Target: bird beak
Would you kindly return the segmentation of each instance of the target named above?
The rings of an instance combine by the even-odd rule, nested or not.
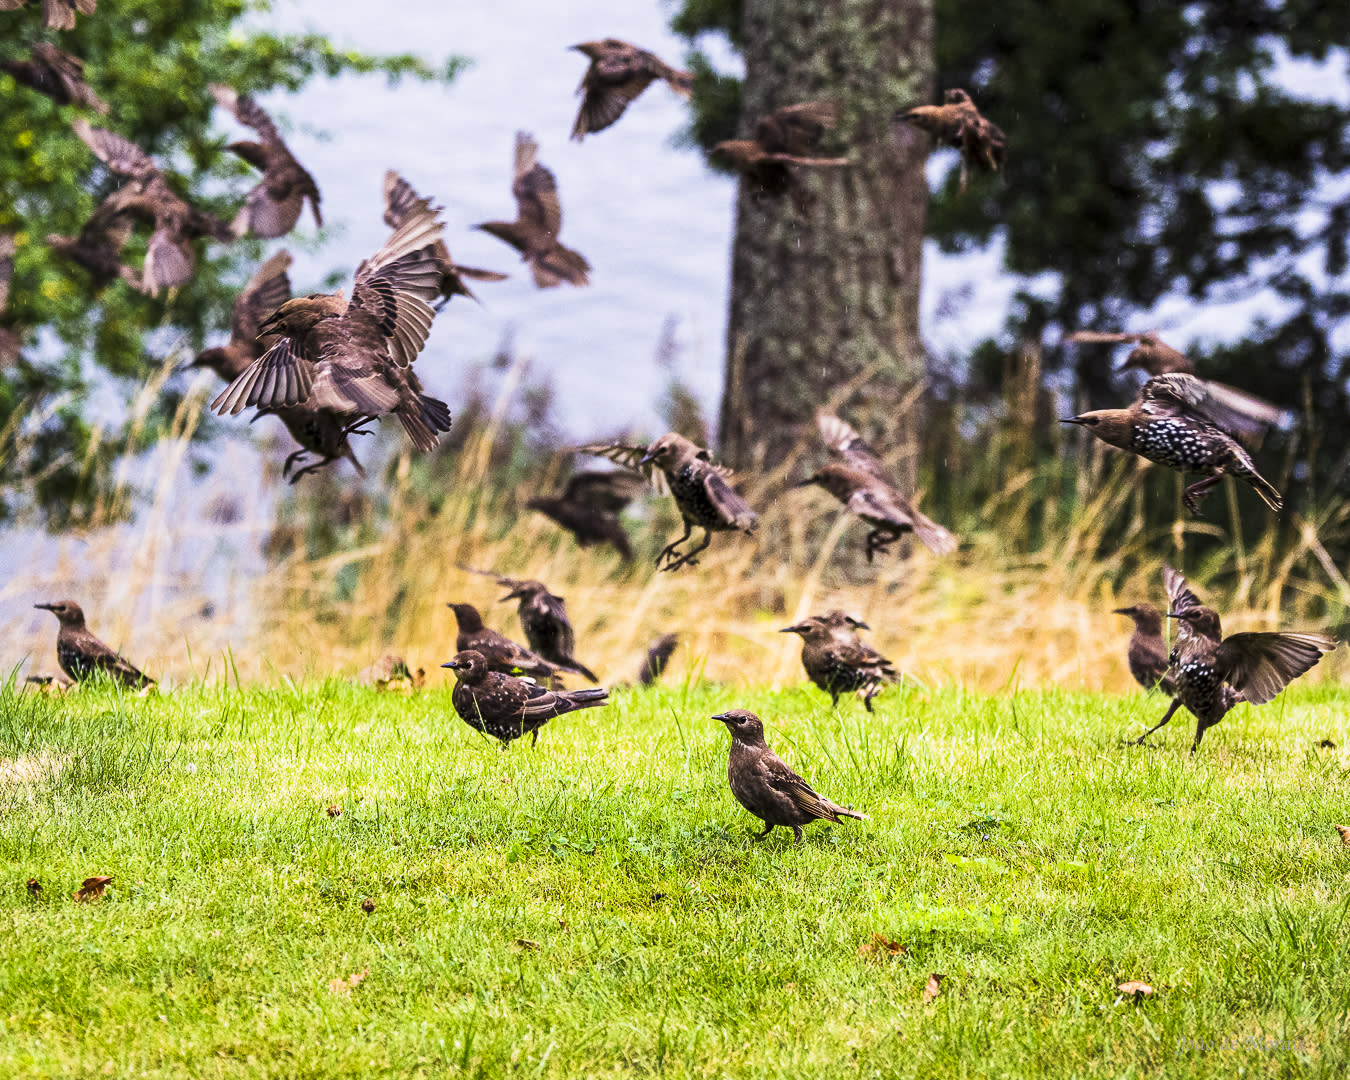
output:
[[[1072,417],[1070,418],[1060,418],[1059,422],[1063,423],[1081,425],[1085,422],[1081,417]]]
[[[642,457],[638,462],[638,466],[642,467],[652,463],[655,459],[655,455],[649,452]]]
[[[499,603],[515,599],[521,599],[521,594],[519,590],[513,590],[497,601]]]
[[[782,628],[777,632],[784,633],[797,633],[804,629],[804,624],[797,624],[789,627]]]
[[[854,628],[871,630],[871,627],[865,622],[861,620],[853,620]]]
[[[279,321],[280,315],[279,310],[270,315],[259,324],[257,336],[262,337],[270,333],[276,332],[275,327]]]
[[[34,608],[38,609],[51,611],[54,610],[54,605],[49,603],[40,603],[34,605]]]
[[[792,489],[798,489],[813,485],[817,481],[814,475],[795,482],[791,486]]]
[[[1113,609],[1113,613],[1120,614],[1128,615],[1132,612],[1130,608],[1119,608],[1117,609]]]
[[[714,714],[711,718],[721,721],[724,723],[729,723],[731,719],[728,713],[724,713],[720,714]]]
[[[453,660],[445,662],[440,666],[443,668],[455,669],[457,670],[460,666]]]
[[[1167,618],[1178,619],[1183,619],[1184,615],[1174,612],[1170,612],[1165,613]]]

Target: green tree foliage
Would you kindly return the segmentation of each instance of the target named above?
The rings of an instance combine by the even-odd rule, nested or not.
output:
[[[30,506],[43,510],[53,526],[83,520],[109,481],[109,463],[132,444],[121,404],[173,347],[200,348],[207,334],[227,328],[234,293],[263,250],[257,241],[198,245],[198,274],[174,296],[147,297],[119,280],[97,293],[83,269],[52,254],[44,239],[50,234],[77,235],[94,207],[123,181],[103,167],[70,129],[77,108],[58,105],[0,73],[0,231],[16,238],[15,272],[4,322],[24,335],[23,357],[0,375],[0,520]],[[229,221],[257,175],[226,151],[224,129],[213,126],[212,82],[223,82],[254,95],[281,88],[295,91],[314,77],[378,71],[390,78],[451,79],[464,61],[451,57],[438,70],[412,55],[374,57],[340,50],[319,34],[277,35],[258,28],[269,3],[243,0],[107,0],[68,33],[45,30],[37,4],[0,16],[0,59],[26,59],[32,42],[47,39],[84,60],[86,81],[112,107],[108,116],[90,119],[138,142],[166,171],[172,186],[196,205]],[[151,442],[180,404],[176,395],[168,390],[157,397],[134,445]],[[133,266],[139,265],[148,231],[141,228],[123,256]]]

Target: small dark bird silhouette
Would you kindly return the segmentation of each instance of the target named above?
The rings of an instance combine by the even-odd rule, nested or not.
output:
[[[472,650],[481,655],[491,670],[509,674],[522,674],[551,681],[561,668],[553,663],[495,630],[484,626],[480,613],[473,605],[465,603],[449,603],[448,607],[454,611],[458,627],[456,646],[458,652]]]
[[[588,286],[589,262],[577,252],[562,245],[557,239],[562,223],[562,215],[556,180],[552,172],[537,162],[538,145],[528,133],[518,132],[516,138],[512,192],[517,202],[517,217],[514,222],[494,221],[480,224],[474,227],[497,237],[521,252],[523,261],[529,264],[537,288],[551,288],[566,282],[578,286]]]
[[[1166,693],[1172,693],[1173,687],[1170,680],[1165,679],[1169,665],[1168,650],[1162,634],[1163,613],[1151,604],[1142,603],[1133,606],[1114,609],[1114,613],[1131,617],[1135,626],[1128,645],[1127,660],[1130,672],[1137,682],[1147,690],[1161,689]]]
[[[45,95],[60,105],[79,105],[106,115],[110,108],[89,86],[83,76],[83,60],[47,42],[37,42],[32,45],[29,60],[0,60],[0,69],[9,73],[18,83]]]
[[[838,823],[843,816],[866,821],[866,815],[834,803],[815,792],[804,779],[792,770],[765,742],[763,726],[757,715],[746,710],[736,709],[713,716],[725,724],[732,737],[729,756],[728,777],[732,793],[742,806],[765,823],[765,829],[755,837],[757,841],[767,837],[774,827],[790,827],[799,846],[803,840],[802,826],[818,819]]]
[[[1179,707],[1184,705],[1196,718],[1197,726],[1191,752],[1196,751],[1206,730],[1218,722],[1242,699],[1259,706],[1273,700],[1291,681],[1317,664],[1323,655],[1337,648],[1337,639],[1321,633],[1291,632],[1237,633],[1224,638],[1218,613],[1202,604],[1186,587],[1184,578],[1169,566],[1164,568],[1164,578],[1173,606],[1167,617],[1177,619],[1181,627],[1171,653],[1168,677],[1172,682],[1174,698],[1161,720],[1136,740],[1136,746],[1168,722]]]
[[[813,101],[780,108],[758,120],[752,139],[722,141],[713,147],[712,154],[722,157],[746,177],[757,196],[779,197],[791,194],[798,212],[805,212],[809,207],[809,198],[788,167],[836,167],[850,165],[848,158],[815,156],[822,135],[837,124],[839,107],[833,102]]]
[[[454,262],[443,239],[433,244],[433,252],[441,274],[439,309],[455,295],[477,299],[464,282],[463,278],[492,282],[506,280],[508,275],[490,270],[461,266]],[[441,207],[432,204],[429,200],[418,195],[408,182],[391,170],[386,172],[384,191],[385,201],[384,222],[394,229],[399,228],[412,214],[422,212],[439,213]]]
[[[608,470],[604,471],[585,471],[574,474],[568,481],[560,495],[531,497],[525,504],[529,508],[541,512],[571,533],[582,548],[607,542],[612,545],[626,561],[633,558],[631,543],[617,515],[634,499],[641,495],[647,486],[641,474],[629,471]]]
[[[958,538],[915,508],[900,492],[880,458],[852,427],[834,415],[821,412],[817,417],[818,426],[827,447],[836,460],[794,486],[800,487],[815,485],[829,491],[853,513],[871,526],[866,543],[866,554],[869,564],[876,552],[883,552],[904,534],[913,531],[936,555],[945,556],[954,551],[959,543]]]
[[[42,0],[44,25],[47,29],[62,30],[74,30],[76,23],[76,13],[87,16],[93,15],[96,9],[97,0]],[[35,0],[0,0],[0,12],[20,10]]]
[[[608,689],[597,688],[568,691],[551,690],[527,680],[490,669],[489,663],[479,651],[471,649],[461,651],[451,660],[441,666],[455,670],[457,682],[451,698],[457,714],[472,727],[507,744],[527,733],[532,734],[532,746],[537,740],[538,729],[554,718],[576,710],[594,707],[607,703]]]
[[[312,175],[300,165],[285,143],[268,113],[249,94],[242,95],[229,86],[217,83],[210,86],[211,92],[220,106],[233,114],[239,122],[257,132],[261,141],[237,141],[227,145],[228,149],[263,173],[262,179],[246,196],[244,204],[230,227],[237,238],[249,234],[264,238],[275,238],[287,235],[296,225],[307,198],[317,226],[322,226],[319,189]]]
[[[530,647],[534,652],[562,670],[580,674],[593,683],[598,683],[598,678],[591,670],[575,659],[575,633],[566,611],[564,599],[551,593],[540,581],[499,578],[499,584],[510,590],[501,600],[518,600],[518,615]]]
[[[898,681],[899,675],[892,663],[858,637],[856,628],[868,628],[866,624],[840,611],[833,611],[823,616],[812,616],[779,632],[797,634],[803,639],[802,664],[811,681],[831,696],[833,707],[837,707],[839,698],[844,693],[861,692],[866,710],[873,711],[872,700],[880,691],[883,684]]]
[[[643,93],[652,82],[659,79],[666,81],[673,90],[687,98],[692,95],[693,79],[690,73],[674,69],[653,54],[621,40],[610,38],[573,45],[572,49],[588,56],[590,63],[576,92],[584,96],[572,133],[572,139],[577,140],[610,127],[620,118],[630,103]]]
[[[193,207],[172,189],[161,171],[139,146],[120,135],[92,126],[82,116],[72,122],[73,130],[112,172],[130,177],[137,182],[132,192],[121,206],[121,212],[137,219],[153,222],[153,228],[140,274],[125,266],[120,269],[123,277],[133,287],[155,296],[164,289],[177,289],[191,280],[197,260],[191,241],[204,237],[227,243],[234,237],[226,225],[210,215]]]
[[[677,646],[679,638],[678,633],[666,633],[654,640],[649,646],[645,657],[639,669],[637,680],[640,686],[650,686],[657,682],[663,674]]]
[[[960,190],[966,191],[969,172],[973,169],[992,173],[1001,170],[1006,161],[1007,148],[1005,133],[982,115],[964,90],[953,87],[945,92],[943,106],[921,106],[898,112],[894,119],[909,123],[932,135],[936,143],[958,149],[961,155]]]
[[[57,654],[60,667],[72,679],[77,682],[88,680],[101,672],[123,685],[133,689],[140,689],[155,685],[155,681],[142,673],[96,637],[88,630],[82,608],[75,601],[65,600],[52,603],[36,604],[36,608],[52,612],[58,619],[60,626],[57,641]]]
[[[750,535],[758,524],[758,516],[726,480],[732,475],[729,469],[712,463],[710,452],[672,431],[648,446],[621,444],[601,444],[581,448],[581,452],[603,456],[629,468],[639,470],[651,480],[660,469],[682,516],[685,528],[682,535],[663,549],[655,561],[659,569],[671,571],[685,565],[697,565],[696,556],[710,545],[712,532],[740,530]],[[694,526],[704,528],[703,543],[677,556],[676,549],[691,537]]]
[[[231,339],[226,345],[203,350],[187,367],[207,367],[228,383],[239,377],[266,350],[258,335],[263,320],[292,297],[287,271],[292,259],[285,250],[275,253],[248,281],[234,302]],[[283,422],[301,448],[284,459],[282,477],[290,476],[291,483],[342,458],[349,459],[360,476],[366,475],[351,446],[347,421],[332,409],[314,408],[303,405],[259,410],[256,418],[272,414]],[[308,454],[314,454],[319,459],[290,475],[290,470]]]
[[[1283,502],[1279,492],[1258,472],[1250,456],[1222,426],[1226,411],[1216,407],[1204,382],[1189,374],[1173,373],[1152,377],[1144,385],[1138,398],[1126,409],[1093,410],[1060,422],[1085,426],[1097,439],[1183,473],[1198,473],[1206,477],[1184,489],[1183,502],[1192,515],[1200,515],[1200,500],[1228,474],[1250,485],[1270,508],[1279,511]]]
[[[228,386],[210,405],[219,415],[234,414],[249,406],[272,410],[303,405],[313,409],[328,409],[348,419],[347,433],[358,432],[367,421],[390,412],[399,419],[414,446],[423,453],[435,448],[439,432],[450,430],[451,418],[445,403],[424,393],[411,364],[426,342],[434,315],[427,302],[439,296],[440,274],[432,252],[443,227],[432,212],[425,210],[410,216],[372,257],[357,268],[351,301],[340,292],[289,299],[259,326],[259,335],[278,338],[266,352]]]

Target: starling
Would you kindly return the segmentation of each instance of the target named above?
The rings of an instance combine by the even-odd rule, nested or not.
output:
[[[87,16],[93,15],[96,9],[97,0],[42,0],[44,24],[45,28],[59,30],[74,30],[76,23],[76,13]],[[34,0],[0,0],[0,12],[19,10]]]
[[[841,612],[833,611],[824,616],[812,616],[779,632],[797,634],[803,639],[802,664],[811,682],[832,696],[832,707],[837,707],[840,694],[861,692],[866,709],[873,712],[872,701],[885,683],[895,682],[900,677],[891,662],[859,639],[855,628],[867,628],[866,624]]]
[[[1165,678],[1169,664],[1167,647],[1162,635],[1162,613],[1151,604],[1142,603],[1133,606],[1114,609],[1114,613],[1130,617],[1134,623],[1134,629],[1128,645],[1127,657],[1129,669],[1136,681],[1147,690],[1161,689],[1170,694],[1173,689],[1171,681]]]
[[[572,534],[581,548],[604,543],[610,543],[626,562],[634,556],[627,535],[617,515],[645,489],[645,482],[640,474],[627,471],[580,471],[571,477],[560,495],[531,497],[526,503],[527,507],[543,513]]]
[[[140,689],[155,685],[155,680],[146,676],[93,635],[86,627],[84,613],[77,603],[67,600],[53,603],[37,604],[36,608],[52,612],[58,619],[60,626],[57,641],[57,654],[60,667],[73,681],[80,682],[91,678],[100,672],[129,688]]]
[[[443,239],[433,244],[433,251],[441,276],[440,288],[441,306],[455,296],[463,296],[477,300],[462,278],[493,282],[505,280],[508,275],[493,271],[459,265],[454,262]],[[384,222],[396,230],[414,213],[426,211],[438,213],[441,208],[431,204],[429,200],[419,196],[411,185],[391,169],[386,173],[384,191],[385,201]]]
[[[802,826],[818,819],[839,823],[842,816],[866,821],[866,816],[854,810],[837,805],[817,793],[766,744],[761,720],[752,712],[736,709],[713,716],[725,724],[732,737],[728,768],[728,777],[732,793],[743,807],[765,823],[765,829],[754,838],[761,841],[777,826],[792,828],[798,845],[803,841]]]
[[[1220,427],[1231,432],[1248,446],[1258,445],[1269,426],[1288,423],[1291,418],[1288,412],[1254,395],[1219,382],[1203,380],[1208,399],[1207,409],[1212,420]],[[1067,336],[1065,340],[1073,343],[1100,344],[1134,343],[1135,347],[1117,370],[1121,372],[1138,369],[1146,372],[1150,377],[1176,373],[1195,375],[1195,365],[1185,354],[1161,341],[1155,331],[1134,334],[1081,331]]]
[[[573,45],[572,49],[587,56],[590,63],[576,92],[584,96],[572,133],[572,139],[580,141],[585,135],[599,132],[613,125],[622,115],[630,103],[643,93],[652,82],[658,79],[665,80],[672,89],[687,98],[692,95],[693,79],[690,73],[674,69],[653,54],[621,40],[610,38]]]
[[[1172,650],[1168,675],[1172,681],[1173,699],[1162,719],[1136,740],[1136,746],[1168,722],[1179,707],[1184,705],[1197,719],[1192,754],[1198,748],[1205,730],[1217,723],[1242,699],[1259,706],[1273,700],[1292,680],[1312,668],[1339,643],[1334,637],[1318,633],[1292,632],[1237,633],[1223,638],[1218,612],[1201,604],[1185,586],[1184,578],[1168,566],[1164,575],[1174,606],[1167,616],[1179,621],[1178,639]]]
[[[1257,470],[1248,452],[1222,427],[1227,410],[1215,404],[1203,382],[1190,374],[1170,373],[1152,377],[1144,385],[1138,398],[1126,409],[1095,410],[1060,421],[1084,426],[1099,440],[1184,473],[1201,473],[1205,478],[1184,489],[1183,501],[1190,513],[1199,516],[1201,499],[1228,474],[1249,484],[1269,507],[1278,511],[1282,505],[1281,495]]]
[[[425,671],[421,668],[411,671],[404,657],[392,654],[386,654],[373,664],[358,673],[357,680],[360,684],[377,690],[410,693],[422,687],[425,681]]]
[[[521,252],[522,260],[529,264],[537,288],[555,287],[565,282],[578,286],[588,286],[589,263],[579,253],[564,246],[557,239],[562,224],[562,214],[556,181],[553,173],[537,162],[538,145],[528,133],[518,132],[516,138],[512,192],[517,202],[517,217],[514,222],[492,221],[474,227],[497,237]]]
[[[128,200],[124,210],[132,216],[153,221],[153,232],[148,242],[143,268],[139,275],[126,266],[121,269],[122,276],[135,288],[154,296],[164,289],[177,289],[192,279],[196,258],[191,242],[202,236],[225,242],[234,239],[228,227],[210,215],[194,208],[169,186],[163,174],[144,151],[130,140],[107,130],[93,127],[82,117],[71,122],[73,130],[112,172],[137,180],[135,195]]]
[[[530,647],[536,654],[562,670],[580,674],[593,683],[600,681],[593,672],[574,658],[575,646],[574,630],[567,615],[563,598],[552,594],[540,581],[499,578],[498,583],[511,591],[501,600],[517,600],[519,618]]]
[[[457,682],[451,698],[456,712],[470,726],[507,744],[528,732],[536,743],[538,730],[551,719],[569,712],[606,704],[609,690],[599,688],[565,691],[551,690],[527,680],[490,669],[488,660],[477,649],[460,650],[453,659],[441,666],[454,670]]]
[[[710,452],[672,431],[646,447],[623,444],[594,445],[581,448],[581,452],[603,456],[629,468],[636,468],[651,480],[657,468],[661,471],[684,521],[684,534],[663,549],[656,559],[657,568],[672,571],[684,565],[697,565],[696,556],[710,545],[712,532],[740,530],[750,535],[758,524],[758,516],[726,480],[731,474],[730,469],[712,463]],[[691,537],[694,526],[703,527],[705,534],[701,544],[679,555],[675,550]]]
[[[55,253],[77,264],[89,274],[93,288],[97,292],[119,278],[125,269],[121,262],[121,252],[132,235],[136,218],[144,209],[143,184],[132,182],[110,193],[95,209],[76,238],[53,234],[47,236],[47,243]]]
[[[456,648],[458,652],[472,650],[482,657],[491,670],[507,674],[520,674],[551,680],[559,670],[559,666],[547,660],[495,630],[484,626],[480,613],[472,604],[451,602],[448,606],[454,611],[458,626]]]
[[[0,61],[0,69],[9,73],[17,82],[49,97],[59,105],[79,105],[106,115],[110,108],[86,83],[83,76],[83,60],[47,42],[37,42],[31,47],[29,60],[12,60]]]
[[[249,405],[271,410],[294,406],[330,410],[348,420],[348,434],[359,430],[367,421],[389,412],[397,416],[416,449],[425,452],[435,448],[438,432],[449,431],[451,420],[446,403],[424,394],[411,364],[426,342],[434,315],[427,302],[439,295],[440,277],[432,251],[443,227],[431,211],[425,209],[409,217],[371,258],[358,266],[350,302],[340,292],[289,299],[259,326],[259,335],[278,339],[211,403],[217,414],[236,414]]]
[[[819,486],[830,492],[851,512],[872,526],[866,540],[866,554],[869,564],[877,551],[883,552],[906,532],[914,532],[936,555],[945,556],[954,551],[959,543],[958,538],[920,512],[900,493],[881,460],[851,426],[834,415],[822,412],[816,417],[822,437],[835,460],[794,486]]]
[[[992,172],[1000,171],[1006,160],[1006,138],[1001,130],[982,115],[964,90],[953,87],[945,92],[943,106],[921,106],[898,112],[894,119],[912,124],[933,136],[935,143],[959,149],[961,156],[960,191],[965,192],[970,169]]]
[[[218,104],[232,113],[239,122],[257,132],[261,141],[236,141],[226,148],[262,172],[263,178],[247,195],[243,206],[231,226],[234,236],[241,237],[250,233],[261,238],[275,238],[287,235],[297,223],[307,198],[317,226],[322,226],[319,189],[312,175],[300,165],[282,139],[268,113],[249,95],[241,95],[225,84],[211,84],[210,89]]]
[[[759,119],[752,139],[723,141],[712,147],[712,153],[724,158],[749,181],[755,194],[777,198],[790,193],[800,212],[808,208],[805,193],[795,180],[789,166],[820,167],[847,166],[851,162],[846,158],[827,158],[815,156],[821,137],[838,122],[838,107],[832,102],[817,101],[782,107]]]
[[[650,643],[638,674],[638,683],[643,686],[653,685],[661,678],[678,643],[679,637],[678,633],[665,633]]]

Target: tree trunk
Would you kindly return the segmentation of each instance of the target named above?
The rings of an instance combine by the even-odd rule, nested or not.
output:
[[[927,188],[924,172],[928,136],[890,121],[897,109],[930,102],[933,97],[933,0],[744,0],[745,67],[741,135],[749,138],[759,117],[779,107],[811,100],[835,100],[841,109],[839,126],[822,139],[821,156],[848,156],[853,164],[843,168],[792,168],[814,200],[804,215],[794,211],[792,198],[757,197],[752,184],[742,180],[734,244],[726,374],[720,421],[720,445],[726,460],[744,469],[777,465],[813,422],[815,413],[851,380],[858,384],[840,406],[847,418],[888,451],[915,439],[913,415],[899,416],[900,405],[925,374],[918,315]]]

